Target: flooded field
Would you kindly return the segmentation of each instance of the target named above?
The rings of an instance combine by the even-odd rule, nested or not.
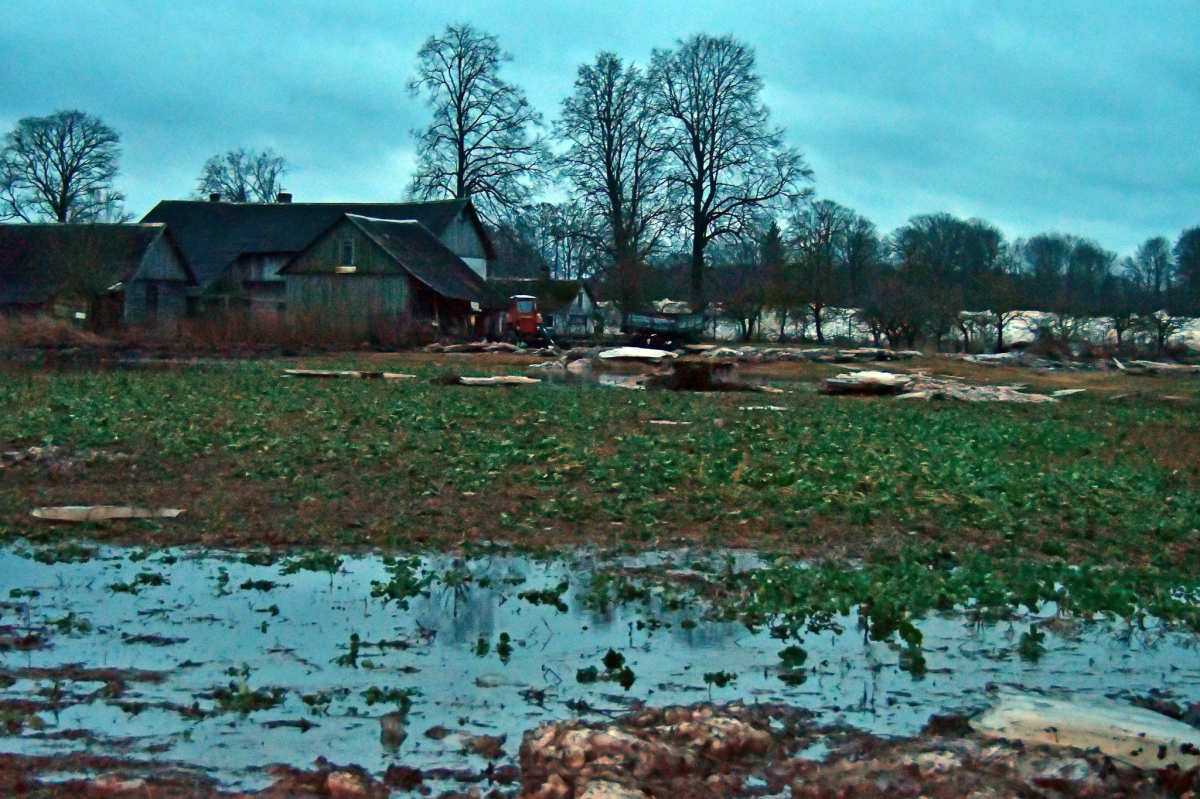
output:
[[[1021,657],[1032,616],[981,625],[953,611],[919,620],[925,669],[906,667],[899,642],[867,640],[853,613],[826,621],[823,631],[802,634],[803,651],[772,636],[770,629],[717,620],[687,589],[708,575],[763,567],[752,553],[654,553],[623,561],[599,561],[592,555],[545,561],[501,554],[464,560],[441,556],[399,561],[311,554],[280,559],[210,551],[99,549],[89,555],[78,549],[0,552],[0,707],[6,727],[0,750],[19,754],[97,753],[199,766],[228,786],[255,788],[271,782],[262,767],[275,762],[309,768],[318,757],[360,765],[377,775],[395,762],[423,769],[475,769],[511,762],[523,732],[547,720],[621,713],[640,703],[657,706],[707,701],[784,702],[815,711],[824,723],[845,723],[885,736],[915,734],[933,713],[987,706],[989,686],[1011,685],[1083,695],[1128,697],[1162,691],[1182,701],[1200,699],[1200,664],[1194,634],[1169,632],[1149,619],[1136,626],[1051,619],[1041,624],[1040,657]],[[598,568],[645,568],[677,578],[680,590],[660,587],[602,607],[591,588]],[[392,723],[407,713],[403,736],[395,735],[381,741],[381,715]]]

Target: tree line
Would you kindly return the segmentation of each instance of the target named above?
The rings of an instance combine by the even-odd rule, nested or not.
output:
[[[588,280],[625,312],[665,295],[689,299],[695,310],[706,310],[714,299],[747,337],[764,334],[768,317],[783,337],[800,325],[824,341],[831,315],[850,307],[878,342],[974,340],[987,334],[1002,349],[1007,324],[1020,309],[1048,311],[1048,335],[1071,338],[1088,317],[1108,317],[1118,338],[1149,325],[1160,346],[1179,328],[1181,315],[1200,313],[1200,229],[1185,231],[1175,243],[1154,237],[1125,259],[1086,239],[1051,232],[1009,243],[989,222],[940,214],[917,216],[887,236],[853,210],[814,195],[812,170],[769,117],[752,47],[730,36],[699,34],[654,51],[644,66],[604,51],[578,69],[572,90],[549,125],[520,88],[504,79],[503,66],[512,59],[495,36],[467,24],[454,24],[423,42],[408,89],[429,111],[429,124],[413,132],[417,146],[416,168],[405,192],[410,199],[470,198],[496,233],[501,268]],[[119,136],[99,119],[76,110],[20,120],[0,146],[0,217],[28,221],[121,221],[129,218],[115,185]],[[235,149],[204,162],[195,193],[240,202],[273,202],[291,165],[280,154]]]

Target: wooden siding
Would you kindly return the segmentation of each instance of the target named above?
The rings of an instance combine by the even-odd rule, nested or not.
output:
[[[188,276],[187,271],[180,262],[175,251],[170,245],[165,235],[159,235],[147,249],[133,279],[187,282]]]
[[[344,220],[320,236],[316,241],[296,257],[285,278],[304,275],[335,274],[337,266],[349,266],[342,263],[342,243],[349,237],[354,243],[355,276],[376,275],[399,275],[403,274],[392,258],[351,222]]]
[[[155,324],[171,326],[187,315],[186,299],[188,274],[165,235],[159,235],[147,249],[136,273],[124,284],[121,321],[126,324]]]
[[[486,259],[486,250],[480,238],[479,233],[464,211],[448,226],[439,239],[454,253],[463,258]]]
[[[404,275],[316,274],[299,275],[289,274],[285,276],[286,290],[286,306],[289,315],[318,317],[324,320],[346,323],[356,328],[363,328],[373,320],[385,317],[398,317],[408,313],[411,294],[408,277]]]

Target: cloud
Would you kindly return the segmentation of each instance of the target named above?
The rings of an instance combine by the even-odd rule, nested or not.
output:
[[[1200,9],[1176,2],[1114,2],[1095,4],[1022,0],[1001,4],[957,0],[859,3],[659,0],[588,2],[396,2],[392,0],[151,2],[147,0],[18,0],[0,32],[0,124],[5,130],[20,117],[74,106],[100,115],[124,135],[122,185],[135,211],[144,212],[160,199],[188,196],[205,157],[236,146],[272,147],[296,164],[288,182],[299,200],[399,199],[413,161],[410,131],[424,122],[424,108],[404,88],[421,41],[451,21],[468,21],[497,34],[514,57],[507,73],[550,118],[570,91],[578,65],[605,48],[644,63],[652,50],[694,32],[731,33],[755,45],[773,115],[816,168],[818,193],[854,207],[888,230],[914,214],[942,210],[990,219],[1014,237],[1052,229],[1070,230],[1126,252],[1146,237],[1200,224],[1200,165],[1195,156],[1200,119],[1200,52],[1189,39],[1200,26]]]

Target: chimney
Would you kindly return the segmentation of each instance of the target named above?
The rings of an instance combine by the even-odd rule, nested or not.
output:
[[[211,193],[209,197],[209,203],[219,203],[221,200],[221,193]]]
[[[289,192],[278,192],[276,202],[282,204],[290,204],[292,201],[292,194]]]

